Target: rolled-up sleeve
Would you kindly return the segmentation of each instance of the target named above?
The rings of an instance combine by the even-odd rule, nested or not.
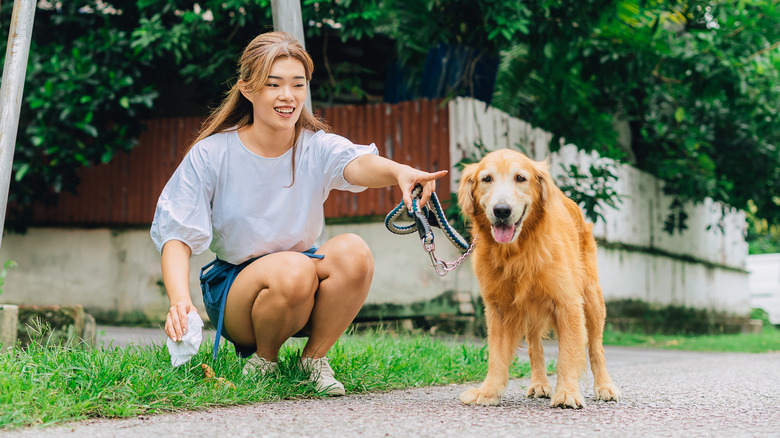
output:
[[[373,143],[369,145],[358,145],[343,137],[333,134],[326,134],[322,132],[317,132],[321,142],[317,147],[321,151],[325,175],[325,183],[326,194],[334,189],[355,192],[361,192],[367,188],[349,183],[344,176],[344,170],[349,163],[360,156],[369,154],[378,155],[377,147]]]
[[[180,240],[189,246],[193,255],[198,255],[208,249],[212,239],[211,202],[214,188],[213,177],[209,169],[206,149],[195,146],[185,157],[164,188],[157,203],[150,235],[159,252],[169,240]]]

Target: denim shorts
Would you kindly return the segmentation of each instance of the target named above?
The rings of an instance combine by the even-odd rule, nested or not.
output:
[[[225,305],[228,293],[235,279],[242,270],[261,257],[261,256],[246,261],[238,265],[231,264],[217,258],[203,267],[200,276],[200,281],[203,298],[206,311],[212,323],[216,323],[217,332],[212,354],[214,360],[216,361],[220,336],[233,343],[239,356],[245,358],[251,356],[256,350],[256,346],[244,346],[236,344],[228,335],[224,325],[224,315]],[[314,254],[318,248],[313,247],[302,253],[312,258],[321,259],[325,256]],[[300,332],[294,336],[302,335]]]

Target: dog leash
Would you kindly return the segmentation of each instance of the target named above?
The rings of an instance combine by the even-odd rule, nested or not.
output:
[[[476,233],[471,245],[449,224],[437,195],[433,192],[426,206],[420,207],[419,202],[422,191],[422,185],[416,185],[412,193],[412,212],[407,208],[402,200],[385,218],[385,225],[392,233],[401,235],[410,234],[417,230],[420,237],[423,248],[431,258],[431,263],[437,275],[444,276],[458,267],[472,253],[477,237]],[[440,228],[451,243],[462,253],[461,257],[452,262],[447,262],[436,257],[435,252],[434,235],[430,225]],[[395,222],[403,216],[414,221],[408,225],[399,225]]]

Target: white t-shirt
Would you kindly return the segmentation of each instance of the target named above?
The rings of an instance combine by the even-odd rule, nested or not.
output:
[[[345,166],[360,155],[379,154],[375,145],[356,145],[344,137],[333,134],[303,130],[298,140],[295,164],[295,180],[292,186],[291,160],[292,148],[277,158],[266,158],[253,153],[243,145],[236,130],[211,135],[197,143],[187,154],[164,188],[158,201],[151,229],[151,238],[160,252],[167,241],[175,239],[187,244],[195,256],[210,248],[220,259],[236,265],[251,258],[280,251],[304,251],[310,248],[321,234],[324,224],[323,204],[332,189],[360,192],[366,188],[348,183],[343,174]]]

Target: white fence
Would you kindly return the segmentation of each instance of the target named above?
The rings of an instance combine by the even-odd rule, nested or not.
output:
[[[752,255],[747,257],[747,270],[750,272],[749,277],[749,286],[751,297],[751,306],[765,310],[768,314],[769,319],[772,324],[780,325],[780,253],[768,254]]]

